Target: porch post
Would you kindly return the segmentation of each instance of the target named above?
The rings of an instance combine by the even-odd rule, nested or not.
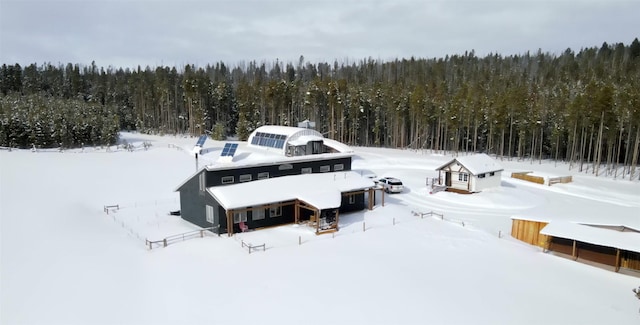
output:
[[[227,223],[227,227],[228,235],[229,237],[233,235],[233,221],[231,209],[226,211]]]
[[[299,201],[297,200],[295,201],[294,210],[294,221],[297,225],[300,221],[299,222],[300,217],[300,208]]]
[[[615,268],[615,272],[618,272],[620,268],[620,249],[616,249],[617,252],[616,257]]]
[[[576,261],[578,257],[577,255],[577,251],[576,242],[574,239],[573,242],[572,256],[575,262],[575,259]]]

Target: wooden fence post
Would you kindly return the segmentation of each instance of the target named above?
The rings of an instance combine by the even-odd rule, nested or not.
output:
[[[300,246],[301,244],[301,237],[300,235],[298,239],[300,239],[298,241]]]
[[[164,247],[167,247],[167,239],[165,239],[167,238],[163,239],[163,243]]]
[[[363,222],[363,232],[367,231],[366,230],[365,222]]]

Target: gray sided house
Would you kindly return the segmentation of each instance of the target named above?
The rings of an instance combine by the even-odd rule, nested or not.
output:
[[[495,188],[501,186],[501,175],[503,168],[493,159],[485,154],[475,154],[473,155],[458,157],[435,169],[439,172],[438,185],[446,187],[447,190],[469,193],[481,192],[483,190],[490,188]]]
[[[258,147],[261,141],[273,155],[274,148],[279,152],[278,158],[256,163],[242,161],[204,167],[190,177],[176,189],[180,194],[181,217],[185,220],[204,228],[214,227],[214,232],[231,234],[251,229],[267,227],[310,220],[317,227],[317,231],[330,228],[336,230],[339,213],[364,209],[366,205],[365,192],[372,196],[374,182],[351,171],[352,153],[342,152],[326,147],[317,135],[309,136],[311,130],[270,126],[259,128],[250,137],[248,146]],[[285,132],[272,136],[266,131],[300,131],[305,135],[289,142]],[[295,152],[305,151],[309,147],[314,154],[290,154]],[[307,138],[307,145],[301,142]]]

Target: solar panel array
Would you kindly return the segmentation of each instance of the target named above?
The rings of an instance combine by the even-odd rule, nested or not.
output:
[[[220,155],[221,157],[230,156],[228,157],[233,157],[238,147],[238,144],[236,143],[226,143]]]
[[[285,135],[275,134],[271,133],[257,132],[252,139],[251,144],[256,145],[267,147],[277,148],[282,149],[285,143],[286,137]]]
[[[202,147],[204,144],[207,138],[207,135],[204,135],[200,136],[196,144],[196,146]]]

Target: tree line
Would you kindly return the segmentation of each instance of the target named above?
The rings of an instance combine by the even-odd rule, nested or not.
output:
[[[355,146],[377,146],[467,152],[481,152],[520,159],[540,160],[549,158],[567,161],[578,168],[598,174],[603,172],[633,176],[638,160],[640,140],[640,43],[636,37],[630,44],[609,44],[556,54],[537,52],[505,56],[495,53],[478,58],[474,51],[438,58],[407,58],[385,61],[370,59],[312,63],[302,57],[296,62],[241,62],[231,67],[222,62],[205,66],[124,68],[53,64],[3,65],[0,72],[0,145],[26,147],[34,144],[45,146],[113,143],[117,138],[117,130],[133,130],[150,133],[198,135],[208,133],[217,138],[233,135],[244,141],[257,126],[270,124],[294,126],[306,119],[316,122],[316,129],[328,137]]]

